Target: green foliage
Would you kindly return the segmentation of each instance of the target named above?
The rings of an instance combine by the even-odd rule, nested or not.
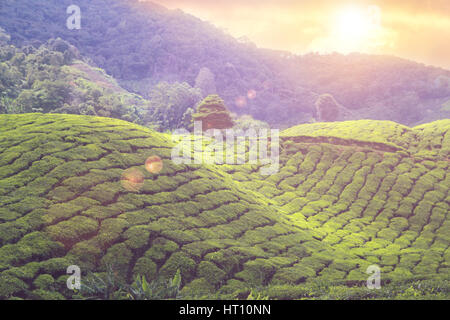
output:
[[[235,120],[234,119],[234,124],[233,129],[237,131],[241,130],[245,132],[250,129],[254,129],[257,131],[263,129],[268,129],[269,131],[270,127],[269,124],[263,121],[257,120],[256,120],[250,115],[243,115]]]
[[[237,40],[206,22],[194,19],[190,15],[171,11],[147,1],[116,1],[113,6],[108,0],[99,0],[94,4],[88,0],[79,0],[77,5],[90,10],[83,10],[83,20],[87,22],[78,33],[64,27],[64,19],[61,15],[67,8],[67,2],[55,0],[39,3],[29,0],[4,0],[4,5],[0,9],[0,20],[6,32],[1,32],[0,43],[11,41],[18,47],[38,46],[54,37],[60,37],[77,47],[81,53],[120,81],[128,90],[145,95],[151,86],[163,81],[190,83],[203,91],[203,96],[210,94],[220,94],[233,111],[248,113],[259,120],[270,121],[272,125],[288,126],[309,121],[314,113],[313,105],[318,93],[327,92],[348,109],[357,109],[362,118],[368,118],[374,114],[410,125],[448,115],[439,105],[450,96],[449,75],[448,71],[392,57],[357,54],[346,55],[333,53],[329,55],[311,54],[299,56],[285,54],[281,55],[270,50],[257,49],[254,44]],[[64,59],[70,58],[74,53],[56,41],[52,49],[62,54]],[[85,109],[91,111],[88,104]]]
[[[143,117],[143,121],[146,125],[154,128],[160,131],[173,130],[181,128],[188,128],[190,124],[192,115],[196,106],[201,99],[201,95],[198,89],[191,88],[188,83],[178,83],[170,84],[166,82],[162,82],[153,87],[149,95],[149,99],[150,101],[148,109]]]
[[[115,300],[122,299],[127,295],[124,291],[124,285],[122,279],[118,278],[113,267],[108,264],[106,273],[102,274],[90,274],[87,279],[81,283],[81,288],[79,293],[81,299],[98,300]]]
[[[322,94],[317,100],[315,104],[316,110],[318,117],[317,121],[324,122],[332,122],[338,120],[339,116],[339,107],[336,101],[332,95],[328,94]]]
[[[184,280],[185,281],[189,281],[193,279],[195,273],[195,269],[196,265],[195,261],[182,252],[174,252],[162,267],[160,273],[162,276],[169,277],[175,276],[179,269]]]
[[[0,55],[0,68],[2,76],[0,78],[0,112],[10,114],[35,112],[81,114],[118,118],[133,122],[143,123],[143,113],[147,108],[148,102],[141,97],[128,93],[117,84],[115,80],[107,76],[103,70],[93,68],[83,61],[75,60],[81,58],[76,48],[59,38],[50,40],[36,49],[23,48],[21,49],[0,44],[0,52],[10,51],[9,55]]]
[[[52,285],[53,285],[55,281],[53,277],[51,275],[45,274],[43,274],[39,276],[34,280],[33,284],[36,288],[43,289],[47,289]]]
[[[366,268],[373,264],[380,265],[383,287],[395,282],[447,280],[449,267],[448,206],[448,162],[437,145],[435,155],[426,160],[417,157],[419,145],[447,126],[445,121],[408,130],[424,139],[414,142],[395,125],[377,122],[354,122],[354,128],[340,123],[326,124],[332,139],[338,128],[352,128],[356,133],[361,125],[376,130],[377,125],[392,129],[373,136],[363,136],[364,142],[382,141],[383,146],[366,144],[363,148],[346,138],[350,133],[340,132],[340,140],[299,142],[281,140],[280,172],[269,177],[260,176],[257,166],[224,166],[174,165],[170,160],[171,137],[124,121],[89,116],[25,114],[0,116],[0,149],[2,153],[0,179],[0,298],[67,299],[81,297],[68,290],[65,285],[67,266],[75,264],[82,268],[85,287],[82,297],[100,299],[122,299],[227,298],[268,297],[272,299],[299,298],[339,299],[400,298],[400,292],[388,288],[380,295],[358,287],[367,279]],[[122,174],[130,167],[140,170],[145,177],[140,190],[129,190],[121,184]],[[449,296],[445,288],[423,291],[409,284],[402,299],[411,296],[444,298]],[[158,155],[164,160],[164,168],[158,175],[145,172],[145,161],[151,155]],[[308,137],[309,125],[297,128],[303,138]],[[394,143],[408,152],[383,149]]]
[[[364,286],[354,286],[350,287],[343,285],[338,282],[318,282],[295,286],[277,285],[256,290],[257,294],[262,296],[266,296],[270,299],[279,299],[283,300],[304,299],[333,300],[425,300],[446,300],[449,293],[449,284],[448,280],[444,281],[430,280],[420,280],[414,281],[398,281],[383,285],[377,290],[371,290]]]
[[[223,100],[217,95],[210,95],[200,102],[196,109],[196,112],[192,116],[192,121],[195,122],[197,121],[202,123],[202,127],[204,131],[212,129],[227,129],[232,127],[233,123],[231,118],[230,113],[225,105]]]
[[[135,281],[130,285],[125,284],[122,279],[118,278],[114,268],[108,265],[107,272],[100,275],[95,274],[91,274],[86,282],[82,283],[81,290],[76,297],[80,299],[95,300],[152,300],[175,299],[180,298],[181,276],[179,269],[173,278],[168,279],[160,278],[148,282],[145,276],[141,275],[136,276]]]
[[[160,300],[175,299],[179,298],[180,294],[181,280],[181,274],[179,269],[177,271],[173,278],[167,280],[161,279],[151,281],[149,284],[144,276],[138,276],[132,286],[129,287],[127,295],[130,299],[135,300]]]

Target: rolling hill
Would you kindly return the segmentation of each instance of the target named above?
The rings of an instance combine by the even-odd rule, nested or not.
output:
[[[43,114],[0,115],[0,298],[70,299],[74,294],[66,289],[67,266],[78,264],[85,276],[88,272],[105,273],[111,265],[118,277],[129,283],[139,274],[150,279],[173,276],[180,269],[182,277],[182,296],[189,298],[212,297],[231,298],[254,289],[273,299],[323,298],[322,286],[331,287],[331,297],[350,298],[352,293],[360,298],[392,297],[392,292],[382,290],[377,293],[360,287],[367,280],[366,268],[371,265],[380,265],[383,285],[419,281],[436,281],[426,294],[448,299],[450,270],[450,221],[448,217],[450,202],[450,120],[444,120],[412,128],[385,121],[360,121],[302,125],[283,131],[281,141],[280,172],[270,176],[260,176],[257,165],[175,165],[170,159],[173,143],[170,136],[120,120],[87,116]],[[160,156],[164,166],[160,173],[149,173],[143,165],[150,156]]]

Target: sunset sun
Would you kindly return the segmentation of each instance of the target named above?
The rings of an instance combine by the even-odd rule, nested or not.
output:
[[[359,51],[363,51],[377,41],[379,41],[380,35],[380,11],[378,7],[373,6],[368,8],[352,7],[343,8],[337,11],[334,18],[331,23],[331,26],[334,40],[337,44],[336,49],[342,52]]]
[[[344,38],[350,38],[354,40],[358,40],[367,36],[371,28],[371,22],[367,18],[367,14],[363,10],[356,8],[347,8],[339,11],[337,15],[335,28],[338,34],[339,35]]]

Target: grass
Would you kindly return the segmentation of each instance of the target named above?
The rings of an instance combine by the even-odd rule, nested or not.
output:
[[[170,159],[173,144],[170,136],[119,120],[85,116],[26,114],[24,115],[0,115],[0,299],[76,299],[76,294],[66,289],[67,267],[74,264],[81,266],[83,277],[102,277],[113,263],[119,280],[128,288],[134,284],[136,297],[142,297],[143,275],[149,284],[172,278],[180,271],[180,296],[186,298],[245,298],[255,296],[273,299],[410,299],[449,298],[450,256],[450,221],[447,214],[450,208],[449,119],[413,128],[409,128],[389,122],[367,121],[304,125],[287,130],[281,139],[280,172],[271,176],[260,176],[257,165],[227,166],[175,165]],[[367,267],[374,264],[380,266],[383,285],[381,291],[370,291],[364,287]],[[157,174],[145,171],[146,158],[157,155],[163,160],[163,170]],[[123,173],[140,171],[144,179],[135,189],[121,181]]]

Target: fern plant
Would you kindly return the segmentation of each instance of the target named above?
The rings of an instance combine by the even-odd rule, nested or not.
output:
[[[171,299],[175,299],[179,298],[180,293],[181,281],[181,274],[179,269],[172,279],[158,279],[148,282],[145,276],[138,276],[133,284],[128,288],[127,297],[133,300],[156,300]]]
[[[82,283],[79,295],[82,299],[91,300],[158,300],[177,299],[180,297],[181,279],[181,274],[179,269],[174,277],[170,279],[159,278],[149,282],[144,275],[138,275],[132,285],[125,284],[116,274],[111,266],[107,266],[106,274],[103,276],[92,274],[86,282]]]
[[[84,298],[88,300],[118,300],[126,298],[126,286],[117,276],[111,266],[107,266],[107,270],[105,276],[103,277],[95,274],[91,274],[91,277],[85,282],[81,284],[80,294]]]

